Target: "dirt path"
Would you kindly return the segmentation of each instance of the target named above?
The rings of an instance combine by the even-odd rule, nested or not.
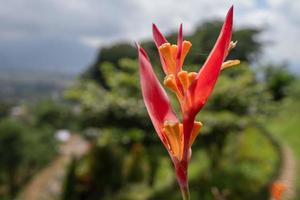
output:
[[[295,199],[296,195],[296,175],[297,171],[296,166],[296,161],[293,152],[288,145],[283,145],[282,148],[282,155],[283,159],[282,170],[279,176],[278,181],[279,181],[285,184],[286,188],[285,192],[283,194],[283,200],[290,200]]]
[[[66,143],[62,144],[61,149],[61,154],[51,163],[44,169],[37,174],[28,184],[24,190],[19,196],[18,200],[53,200],[58,198],[61,192],[63,180],[65,175],[66,170],[65,169],[68,163],[69,163],[73,156],[79,157],[83,155],[89,148],[88,143],[78,135],[74,134],[70,138]]]
[[[277,147],[281,153],[282,160],[280,171],[278,175],[278,178],[275,179],[274,182],[278,181],[284,184],[286,187],[282,197],[282,200],[292,200],[296,198],[296,187],[297,167],[297,162],[293,151],[288,145],[284,144],[271,134],[265,127],[258,123],[255,123],[256,127],[260,129],[269,139],[273,144],[273,145]]]

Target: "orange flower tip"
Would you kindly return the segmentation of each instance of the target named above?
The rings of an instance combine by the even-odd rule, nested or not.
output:
[[[174,61],[176,58],[178,50],[178,46],[173,44],[171,47],[171,51]]]
[[[188,72],[186,71],[182,71],[184,70],[181,71],[177,74],[179,78],[188,78]]]
[[[201,127],[202,129],[203,124],[201,122],[195,121],[194,122],[194,123],[191,135],[189,144],[190,146],[191,147],[194,142],[196,138],[199,134],[200,132]]]
[[[197,73],[195,72],[192,72],[188,73],[188,76],[190,84],[194,81],[197,75]]]
[[[240,60],[230,60],[226,61],[222,64],[221,69],[222,70],[236,65],[240,64]]]
[[[180,57],[181,63],[182,66],[183,64],[183,63],[185,59],[185,58],[189,51],[192,45],[193,44],[189,41],[185,41],[187,40],[183,41],[182,46],[181,59]]]
[[[176,69],[176,65],[173,55],[172,51],[172,47],[170,43],[165,43],[160,46],[159,47],[159,51],[164,59],[166,63],[167,67],[168,74],[171,73],[175,73]]]
[[[183,52],[188,52],[190,49],[192,45],[193,44],[189,41],[185,40],[183,42]]]
[[[176,93],[178,90],[174,74],[170,74],[166,76],[164,80],[164,85],[171,90]]]
[[[177,75],[179,79],[185,90],[189,89],[188,88],[189,84],[188,72],[186,71],[180,71]]]
[[[159,47],[160,52],[161,51],[163,51],[165,49],[169,49],[171,45],[170,43],[165,43],[163,44]]]
[[[171,44],[169,43],[166,43],[162,44],[159,48],[159,50],[163,57],[167,60],[171,59],[172,57],[171,58],[172,53]]]

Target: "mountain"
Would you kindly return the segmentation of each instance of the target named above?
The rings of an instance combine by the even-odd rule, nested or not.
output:
[[[23,71],[52,72],[56,72],[68,74],[78,74],[94,60],[95,49],[84,45],[78,42],[63,38],[61,39],[41,38],[37,38],[34,40],[10,40],[0,41],[0,72],[2,73],[3,70]]]
[[[65,87],[94,60],[95,49],[91,48],[80,43],[67,38],[58,39],[40,38],[36,38],[33,40],[0,40],[0,100],[9,101],[17,101],[27,99],[33,99],[56,96],[63,91]]]

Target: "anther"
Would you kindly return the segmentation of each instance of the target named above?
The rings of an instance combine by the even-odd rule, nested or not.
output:
[[[170,149],[174,155],[175,156],[176,156],[178,160],[181,160],[182,156],[183,148],[183,138],[181,125],[179,122],[175,122],[168,121],[164,122],[164,129],[170,148]]]
[[[238,41],[233,42],[232,40],[229,45],[229,50],[230,50],[236,47],[236,46],[238,42]]]
[[[203,124],[200,122],[194,121],[194,123],[191,135],[189,142],[189,146],[193,146],[192,145],[194,142],[196,138],[200,132],[201,127],[202,129]]]
[[[187,40],[183,41],[182,47],[181,60],[181,65],[183,65],[183,61],[184,63],[185,58],[189,51],[192,45],[190,41],[185,41]]]
[[[227,57],[230,51],[231,50],[237,46],[238,41],[232,42],[234,41],[231,41],[228,48],[226,53],[225,56],[226,57]]]

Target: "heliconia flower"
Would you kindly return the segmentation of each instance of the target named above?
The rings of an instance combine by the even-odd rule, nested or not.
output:
[[[182,70],[183,63],[192,45],[189,41],[183,40],[182,23],[179,27],[177,45],[170,44],[154,23],[152,27],[153,31],[153,37],[158,50],[163,70],[166,75],[163,83],[169,89],[175,93],[179,102],[183,118],[182,123],[177,117],[171,106],[170,101],[165,91],[156,76],[153,70],[148,56],[143,48],[137,45],[138,51],[140,70],[140,80],[143,98],[148,112],[154,127],[159,137],[166,148],[173,162],[176,172],[176,176],[182,192],[184,199],[189,199],[188,178],[188,165],[191,154],[191,147],[202,127],[202,123],[195,120],[196,114],[203,108],[215,85],[221,70],[240,63],[239,60],[232,60],[224,61],[230,50],[236,46],[236,42],[231,41],[233,17],[233,5],[229,10],[219,36],[212,50],[202,68],[197,72],[189,72]]]

